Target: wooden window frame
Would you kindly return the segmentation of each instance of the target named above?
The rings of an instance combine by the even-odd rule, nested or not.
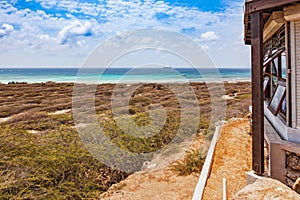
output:
[[[264,94],[266,94],[266,90],[270,81],[271,77],[268,75],[264,77],[263,88]]]
[[[273,95],[268,106],[268,108],[276,117],[281,109],[282,103],[284,100],[285,95],[286,97],[286,82],[282,81],[278,81],[278,83],[274,93],[273,94]],[[283,93],[278,93],[280,92],[279,87],[284,87],[284,89]],[[277,102],[278,102],[276,106],[276,104],[274,105],[275,98],[277,98]]]

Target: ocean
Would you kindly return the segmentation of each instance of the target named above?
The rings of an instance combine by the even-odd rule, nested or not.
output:
[[[127,83],[150,82],[163,82],[161,83],[170,82],[221,82],[226,81],[231,82],[246,81],[250,81],[251,77],[251,72],[250,68],[221,68],[217,69],[205,68],[201,69],[189,68],[175,68],[168,67],[164,68],[120,68],[94,69],[64,68],[0,68],[0,82],[3,83],[17,82],[38,83],[51,81],[54,82],[69,82],[92,83]]]

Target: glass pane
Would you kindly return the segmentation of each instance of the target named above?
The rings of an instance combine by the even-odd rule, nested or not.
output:
[[[276,67],[275,62],[272,62],[271,66],[272,64],[271,70],[272,68],[272,73],[271,71],[272,75],[273,75],[277,76],[278,74],[278,70],[277,69],[279,68]],[[278,59],[277,58],[277,60],[278,60]],[[277,61],[277,63],[278,63],[278,62]]]
[[[285,115],[286,115],[286,97],[285,97],[282,103],[281,110],[279,111]]]
[[[285,52],[281,54],[281,58],[282,72],[282,78],[286,79],[286,53]]]

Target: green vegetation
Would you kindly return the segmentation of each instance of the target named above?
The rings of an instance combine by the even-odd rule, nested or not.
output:
[[[8,126],[0,127],[0,135],[1,139],[0,144],[0,193],[1,199],[19,198],[26,199],[78,199],[96,197],[102,192],[108,189],[112,184],[116,183],[125,178],[127,174],[123,172],[112,170],[95,159],[84,147],[75,130],[62,125],[56,130],[51,131],[47,134],[31,134],[26,131]]]
[[[237,95],[236,99],[239,100],[245,99],[249,99],[253,96],[252,95],[247,93],[248,94],[243,94]]]
[[[112,149],[98,145],[102,139],[95,137],[96,128],[88,125],[84,128],[84,137],[76,131],[72,113],[68,112],[61,114],[48,114],[57,111],[72,109],[72,101],[73,83],[57,83],[49,82],[34,84],[18,83],[0,84],[0,118],[10,117],[8,121],[0,123],[0,199],[71,199],[96,198],[113,184],[125,178],[130,174],[115,170],[102,163],[118,163],[133,170],[132,172],[140,170],[145,160],[150,161],[154,153],[167,146],[171,147],[165,151],[165,156],[180,151],[176,145],[190,138],[192,134],[205,134],[208,140],[213,136],[210,116],[211,111],[210,98],[206,84],[202,83],[193,83],[192,86],[199,101],[200,113],[199,128],[192,130],[192,125],[196,124],[195,117],[189,112],[187,118],[182,123],[180,105],[175,95],[165,86],[158,84],[147,84],[137,89],[130,99],[129,104],[129,112],[121,103],[113,109],[121,115],[116,118],[112,115],[111,104],[111,97],[113,93],[114,85],[110,84],[99,85],[95,94],[95,102],[97,117],[105,135],[115,145],[127,153],[111,151],[115,156],[114,158],[102,153]],[[247,114],[251,99],[249,83],[239,83],[235,84],[225,83],[226,94],[236,94],[235,98],[227,100],[227,118],[242,117]],[[195,172],[200,172],[206,155],[200,155],[200,150],[188,151],[183,160],[174,163],[171,168],[181,175],[185,175]],[[194,105],[188,95],[184,101],[192,112]],[[124,85],[119,95],[126,96],[128,92],[128,87]],[[147,155],[141,158],[135,155],[141,153],[147,153]],[[129,119],[133,121],[141,129],[136,129],[133,123],[129,123]],[[96,157],[89,152],[100,152]],[[83,92],[82,96],[83,104],[86,97]],[[216,91],[221,85],[215,84]],[[152,121],[150,116],[157,119]],[[175,86],[180,88],[180,83]],[[159,120],[165,117],[165,121]],[[182,128],[178,132],[180,124]],[[101,163],[98,159],[106,162]],[[160,110],[162,106],[164,111]]]
[[[171,164],[171,169],[178,173],[178,174],[182,176],[191,174],[192,173],[200,173],[205,160],[206,155],[201,155],[200,152],[200,150],[192,150],[188,152],[187,152],[183,160],[177,161],[172,165]]]

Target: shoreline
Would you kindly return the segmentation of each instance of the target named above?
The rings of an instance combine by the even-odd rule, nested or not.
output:
[[[0,79],[3,83],[16,82],[38,83],[50,81],[55,82],[87,83],[90,84],[110,83],[114,84],[118,83],[123,84],[131,84],[143,82],[148,83],[156,83],[199,82],[223,82],[225,81],[230,82],[251,81],[251,74],[249,68],[173,68],[169,69],[161,68],[104,68],[99,69],[87,68],[88,69],[80,68],[41,68],[1,69],[0,67]]]
[[[54,81],[38,82],[34,82],[18,81],[0,82],[0,84],[6,85],[15,84],[29,84],[27,85],[34,84],[42,84],[53,83],[72,84],[77,84],[96,85],[103,85],[105,84],[110,85],[114,85],[118,84],[122,85],[129,84],[187,84],[185,83],[194,84],[213,83],[219,84],[220,83],[229,83],[233,84],[238,83],[251,83],[251,79],[240,79],[238,80],[229,80],[215,81],[217,80],[209,81],[188,81],[182,82],[174,81],[158,82],[160,81],[155,82],[151,81],[147,82],[142,81],[128,82],[102,82],[98,83],[80,82],[60,81]]]

